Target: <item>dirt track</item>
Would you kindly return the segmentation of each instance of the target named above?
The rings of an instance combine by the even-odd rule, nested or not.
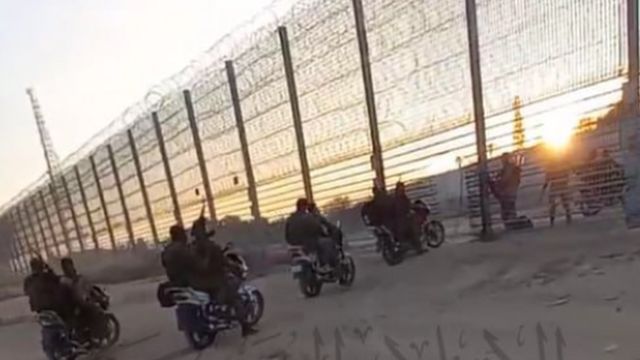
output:
[[[103,359],[191,360],[212,358],[221,359],[457,359],[640,359],[640,344],[637,339],[640,322],[640,294],[636,275],[640,269],[640,245],[637,233],[629,232],[607,222],[589,222],[570,227],[506,235],[491,244],[474,243],[446,246],[423,256],[410,258],[401,265],[391,268],[384,264],[377,254],[357,253],[358,276],[354,287],[348,290],[328,285],[319,298],[302,299],[289,274],[283,272],[253,281],[266,293],[267,309],[258,335],[244,342],[236,331],[219,337],[215,346],[199,354],[189,351],[182,335],[177,332],[173,311],[159,308],[154,299],[155,282],[150,280],[111,287],[115,312],[123,324],[122,341],[114,349],[97,357]],[[25,360],[44,358],[40,350],[38,326],[34,322],[0,327],[0,359]],[[0,306],[2,317],[10,307]]]

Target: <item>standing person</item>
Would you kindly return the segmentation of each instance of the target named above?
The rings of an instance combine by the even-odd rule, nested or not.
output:
[[[610,204],[622,197],[625,185],[624,170],[620,164],[612,157],[608,149],[603,149],[601,155],[601,160],[604,177],[604,182],[602,194],[605,202]]]
[[[510,153],[503,153],[501,158],[502,167],[496,179],[489,182],[490,188],[492,192],[499,202],[501,210],[501,217],[506,228],[511,228],[517,220],[516,202],[517,198],[517,194],[521,179],[521,169],[519,165],[513,162]]]
[[[548,201],[549,203],[549,214],[550,226],[555,226],[555,219],[557,203],[558,199],[559,199],[564,209],[567,224],[571,224],[572,220],[570,201],[570,190],[569,186],[570,172],[571,170],[569,165],[564,157],[551,155],[554,156],[549,161],[545,170],[545,182],[543,186],[543,192],[549,189]]]

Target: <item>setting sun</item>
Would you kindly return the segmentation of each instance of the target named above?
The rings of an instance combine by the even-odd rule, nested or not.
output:
[[[567,146],[571,139],[577,124],[577,117],[568,115],[555,120],[547,119],[543,126],[543,135],[542,133],[543,142],[548,145],[555,148],[563,148]]]

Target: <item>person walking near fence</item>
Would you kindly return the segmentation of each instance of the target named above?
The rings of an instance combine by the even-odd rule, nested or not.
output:
[[[517,193],[520,185],[521,177],[521,169],[520,165],[514,162],[510,153],[503,153],[501,157],[502,167],[498,175],[495,180],[489,181],[490,190],[499,202],[501,210],[501,218],[506,228],[511,229],[518,221],[516,207]]]
[[[558,199],[564,208],[567,225],[572,222],[571,208],[570,204],[571,200],[569,184],[571,168],[568,162],[563,156],[551,155],[545,170],[545,182],[543,186],[543,194],[548,189],[549,220],[552,227],[555,225],[555,218]]]

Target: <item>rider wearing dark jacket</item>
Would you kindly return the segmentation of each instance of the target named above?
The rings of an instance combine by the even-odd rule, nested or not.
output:
[[[35,258],[30,261],[30,265],[32,272],[24,281],[23,289],[25,293],[28,297],[31,310],[37,312],[48,310],[56,312],[66,323],[73,318],[74,303],[72,293],[70,290],[61,284],[60,279],[46,264],[41,258]]]
[[[170,228],[170,242],[163,251],[161,257],[162,264],[165,269],[168,278],[171,283],[177,286],[189,286],[191,277],[193,276],[194,260],[195,260],[187,243],[187,236],[184,227],[180,225],[175,225]]]
[[[285,239],[288,244],[292,246],[302,246],[306,252],[313,252],[317,251],[319,239],[324,235],[324,233],[321,221],[315,216],[309,212],[309,202],[305,199],[299,199],[296,203],[296,211],[290,215],[285,224]]]
[[[373,198],[363,206],[361,216],[372,226],[385,226],[391,230],[395,223],[395,208],[394,201],[387,193],[386,189],[375,186],[373,189]]]
[[[396,185],[394,197],[395,224],[394,229],[395,236],[400,240],[412,244],[419,252],[423,252],[419,237],[419,229],[416,220],[412,211],[412,203],[406,193],[405,183],[399,182]]]
[[[92,298],[92,294],[93,285],[84,277],[78,273],[71,258],[62,258],[60,263],[63,273],[61,283],[69,289],[73,295],[73,301],[77,310],[74,317],[74,322],[73,326],[77,329],[90,329],[94,334],[101,335],[101,331],[105,330],[102,321],[101,310],[96,302]]]
[[[241,324],[243,337],[256,333],[257,331],[250,326],[246,321],[248,311],[245,306],[239,293],[240,281],[234,277],[228,269],[233,265],[228,263],[225,256],[222,248],[211,239],[215,232],[207,232],[206,227],[206,219],[202,216],[194,222],[192,228],[192,235],[194,238],[194,243],[192,249],[195,260],[194,274],[191,279],[192,286],[199,290],[208,292],[212,296],[216,298],[222,303],[226,304],[234,308],[236,320]]]

